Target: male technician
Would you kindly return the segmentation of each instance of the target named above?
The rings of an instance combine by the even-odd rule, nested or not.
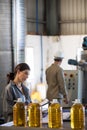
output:
[[[46,95],[48,100],[51,101],[53,100],[51,99],[58,99],[58,101],[61,105],[62,103],[62,99],[64,98],[65,103],[68,103],[68,99],[67,95],[65,82],[64,79],[63,70],[60,66],[64,57],[63,53],[61,52],[57,52],[55,56],[54,57],[54,62],[51,66],[46,69],[46,80],[48,85],[47,94]]]

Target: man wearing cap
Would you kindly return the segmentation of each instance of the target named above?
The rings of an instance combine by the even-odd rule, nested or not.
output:
[[[54,62],[51,66],[46,69],[46,80],[48,85],[47,94],[48,95],[46,95],[48,100],[51,101],[53,100],[51,99],[58,99],[58,101],[61,105],[62,101],[62,98],[66,99],[64,100],[67,104],[68,102],[68,101],[66,89],[65,83],[64,79],[63,70],[60,66],[64,57],[63,53],[59,52],[58,51],[54,57]]]

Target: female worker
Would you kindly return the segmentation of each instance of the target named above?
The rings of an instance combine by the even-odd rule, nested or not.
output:
[[[12,72],[10,76],[10,74],[8,75],[7,76],[11,79],[7,86],[5,88],[4,100],[3,105],[3,109],[5,120],[5,122],[8,122],[13,120],[13,106],[16,102],[18,98],[22,98],[22,101],[26,103],[27,104],[29,104],[31,101],[31,99],[29,95],[29,91],[27,87],[22,83],[27,79],[30,72],[30,67],[25,63],[21,63],[19,64],[15,67],[14,74],[13,76]]]

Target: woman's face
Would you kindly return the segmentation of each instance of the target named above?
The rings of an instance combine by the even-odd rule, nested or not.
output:
[[[18,78],[20,82],[24,82],[28,77],[28,76],[30,73],[30,71],[29,70],[26,70],[22,71],[18,71]]]

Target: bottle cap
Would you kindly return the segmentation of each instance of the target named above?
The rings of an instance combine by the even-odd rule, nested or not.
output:
[[[22,98],[18,98],[17,102],[22,102]]]
[[[38,103],[40,102],[36,99],[32,100],[32,103]]]
[[[75,99],[74,103],[80,103],[80,99]]]
[[[53,99],[52,102],[53,103],[58,103],[58,100],[57,99]]]

